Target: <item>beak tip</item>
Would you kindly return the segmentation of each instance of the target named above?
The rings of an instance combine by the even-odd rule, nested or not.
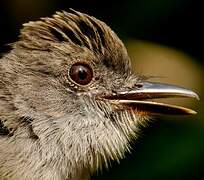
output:
[[[184,114],[182,115],[196,115],[197,113],[197,111],[193,111],[195,110],[185,108]]]
[[[199,95],[193,91],[189,90],[186,90],[187,94],[186,92],[187,96],[187,97],[196,98],[194,99],[200,100]],[[188,92],[187,93],[187,91],[188,91]]]
[[[192,110],[191,113],[192,115],[196,115],[198,113],[196,111]]]
[[[194,97],[198,100],[200,100],[199,96],[197,95],[199,94],[194,93]]]

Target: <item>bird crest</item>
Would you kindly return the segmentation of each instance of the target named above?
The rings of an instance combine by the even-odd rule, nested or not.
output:
[[[49,41],[58,42],[66,42],[70,44],[82,47],[85,47],[93,51],[103,52],[103,48],[108,48],[111,40],[118,39],[114,32],[103,22],[93,17],[83,13],[70,9],[70,12],[64,12],[66,11],[57,12],[50,19],[49,17],[43,18],[39,21],[31,22],[24,24],[24,28],[21,31],[20,40],[27,41],[31,41],[33,42],[40,39]]]

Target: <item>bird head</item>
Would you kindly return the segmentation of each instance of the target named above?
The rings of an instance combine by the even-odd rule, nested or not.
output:
[[[22,125],[20,130],[16,129],[17,136],[30,136],[34,135],[35,140],[33,143],[39,142],[44,156],[50,154],[50,158],[57,158],[60,163],[65,159],[70,163],[76,166],[87,167],[94,170],[104,164],[107,166],[111,160],[118,160],[123,157],[125,152],[130,150],[130,141],[137,136],[138,129],[140,124],[144,124],[152,114],[194,114],[194,111],[183,107],[175,106],[151,101],[151,99],[173,97],[186,97],[199,98],[194,92],[183,88],[171,85],[151,82],[146,78],[133,73],[129,56],[122,42],[114,32],[103,22],[91,16],[72,10],[69,12],[57,12],[52,18],[43,18],[39,21],[26,23],[22,29],[19,41],[13,44],[13,50],[5,56],[9,60],[6,67],[11,76],[7,77],[13,80],[7,88],[12,89],[14,104],[16,108],[16,113],[19,117],[19,121]],[[51,162],[55,165],[54,161]]]

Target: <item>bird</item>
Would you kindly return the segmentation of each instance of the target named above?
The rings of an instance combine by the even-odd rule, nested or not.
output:
[[[94,17],[69,8],[69,11],[58,11],[53,16],[42,18],[37,21],[31,21],[23,25],[18,40],[10,45],[11,50],[2,56],[0,60],[0,180],[89,180],[92,174],[98,170],[109,167],[112,161],[119,161],[124,157],[126,152],[131,152],[131,142],[137,139],[141,125],[146,125],[151,116],[163,114],[180,115],[196,114],[194,110],[179,106],[156,102],[155,98],[182,97],[199,98],[195,92],[175,85],[153,82],[149,78],[133,72],[130,59],[123,43],[111,28],[103,22]]]

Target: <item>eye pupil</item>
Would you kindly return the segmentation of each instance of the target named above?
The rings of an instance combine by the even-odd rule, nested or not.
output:
[[[79,79],[81,80],[85,80],[87,77],[87,73],[86,69],[82,68],[84,67],[79,67],[78,74]]]
[[[90,83],[93,77],[93,71],[91,67],[87,64],[83,63],[75,63],[77,64],[73,64],[70,69],[69,74],[70,78],[76,83],[80,85],[86,85]]]

